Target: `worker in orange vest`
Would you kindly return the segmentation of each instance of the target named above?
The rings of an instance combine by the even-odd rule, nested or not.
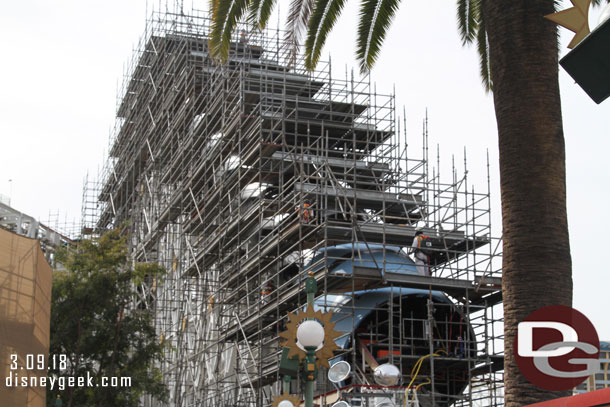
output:
[[[272,281],[269,280],[264,283],[261,290],[261,303],[263,306],[271,302],[271,295],[275,288]]]
[[[301,216],[304,223],[310,223],[313,219],[313,210],[309,200],[305,200],[302,206],[302,210],[299,211]]]
[[[428,236],[424,235],[422,231],[416,231],[411,250],[414,255],[416,268],[419,274],[425,276],[430,276],[430,259],[425,249],[427,246],[431,246],[430,239]]]

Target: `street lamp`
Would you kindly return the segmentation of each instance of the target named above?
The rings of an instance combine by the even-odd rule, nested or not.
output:
[[[313,400],[315,380],[317,375],[315,351],[322,346],[324,339],[324,328],[320,323],[314,320],[305,320],[299,326],[296,335],[298,341],[296,346],[301,345],[306,350],[306,362],[304,366],[305,378],[305,407],[313,407]]]
[[[302,323],[298,327],[296,336],[298,341],[296,345],[301,345],[304,349],[311,348],[315,351],[320,346],[321,346],[324,340],[324,329],[322,325],[318,322],[314,320],[307,320]]]
[[[305,401],[305,407],[313,407],[313,400],[315,384],[319,367],[324,366],[330,368],[328,359],[333,357],[333,351],[339,348],[334,341],[342,333],[334,330],[335,323],[331,322],[332,312],[324,313],[320,311],[314,311],[314,297],[317,290],[317,283],[311,272],[305,282],[305,286],[307,297],[307,310],[296,313],[288,313],[287,329],[278,335],[286,340],[283,344],[282,357],[280,364],[280,372],[284,377],[284,385],[283,394],[274,398],[273,407],[290,407],[289,403],[281,405],[285,400],[295,406],[294,397],[289,395],[291,377],[296,376],[301,372],[305,383],[304,397]]]

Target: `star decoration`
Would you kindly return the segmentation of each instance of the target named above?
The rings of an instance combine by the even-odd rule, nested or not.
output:
[[[297,356],[300,362],[306,357],[306,352],[297,345],[297,339],[296,335],[298,327],[301,323],[307,320],[314,319],[321,323],[324,329],[324,340],[321,348],[317,350],[315,354],[316,358],[316,365],[319,367],[324,366],[328,368],[330,367],[328,359],[333,357],[333,351],[339,348],[336,344],[334,340],[343,333],[334,330],[335,323],[330,321],[334,312],[323,313],[320,311],[314,311],[312,305],[308,304],[306,311],[297,313],[288,313],[289,320],[286,330],[278,335],[287,341],[281,345],[290,348],[288,356],[290,358]]]
[[[278,407],[279,403],[282,401],[286,400],[292,403],[293,406],[298,406],[301,404],[300,399],[298,396],[291,395],[287,394],[284,394],[273,397],[272,406],[273,407]]]
[[[548,19],[574,32],[575,34],[568,46],[568,48],[573,48],[585,38],[590,32],[588,21],[588,13],[591,0],[571,0],[571,3],[575,6],[552,14],[544,16]]]

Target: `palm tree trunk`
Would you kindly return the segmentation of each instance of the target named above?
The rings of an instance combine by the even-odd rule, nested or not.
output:
[[[557,29],[554,23],[546,20],[542,16],[554,12],[554,0],[516,0],[511,2],[485,0],[483,10],[488,34],[496,116],[498,125],[504,248],[503,253],[503,289],[505,328],[505,407],[516,407],[559,397],[567,393],[544,391],[532,385],[520,373],[514,360],[512,346],[518,323],[534,310],[544,306],[558,304],[570,306],[572,301],[571,261],[566,210],[565,153],[558,79],[558,50]]]

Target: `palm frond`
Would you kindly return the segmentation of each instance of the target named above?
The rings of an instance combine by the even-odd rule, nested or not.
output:
[[[356,55],[361,67],[361,72],[367,72],[374,64],[382,43],[393,18],[397,11],[400,4],[400,0],[363,0],[361,4],[359,25],[358,30],[357,48]]]
[[[485,20],[482,13],[479,13],[478,27],[477,32],[477,47],[479,55],[480,71],[482,82],[486,91],[493,91],[492,72],[492,67],[490,63],[489,52],[489,45],[488,38],[485,27]],[[480,7],[479,11],[482,7],[482,3]],[[487,0],[481,0],[482,2]]]
[[[305,65],[308,70],[313,70],[319,61],[320,55],[328,35],[332,29],[343,8],[346,0],[316,0],[314,7],[308,26],[307,38],[305,44]]]
[[[480,13],[480,0],[457,0],[457,14],[458,26],[462,42],[464,45],[469,44],[476,38]]]
[[[295,63],[299,48],[301,39],[307,27],[309,19],[314,7],[315,0],[292,0],[292,1],[289,13],[287,17],[286,26],[285,42],[288,53],[288,65],[290,66]]]
[[[248,17],[248,20],[254,25],[258,26],[258,19],[257,15],[259,10],[261,6],[262,0],[251,0],[250,3],[250,13]]]
[[[477,49],[479,56],[480,73],[482,82],[485,89],[488,92],[493,90],[493,85],[491,75],[491,67],[489,55],[489,47],[487,34],[485,28],[483,9],[483,0],[457,0],[457,17],[460,34],[463,45],[467,45],[471,44],[476,40]]]
[[[212,28],[209,43],[211,54],[216,57],[220,57],[222,60],[226,60],[230,47],[232,34],[239,20],[242,16],[249,6],[249,0],[218,0],[214,6],[212,18]]]
[[[217,10],[218,4],[220,0],[210,0],[208,1],[209,5],[210,14],[212,17],[212,19],[215,15]]]
[[[265,28],[272,13],[273,8],[275,4],[276,0],[252,0],[250,6],[250,11],[249,20],[261,30]]]

